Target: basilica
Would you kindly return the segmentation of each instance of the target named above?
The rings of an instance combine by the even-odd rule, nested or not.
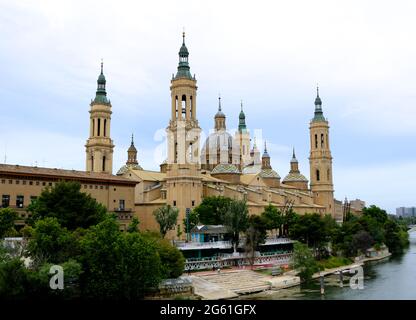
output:
[[[269,203],[282,210],[289,208],[300,214],[309,213],[331,214],[337,221],[342,221],[341,203],[335,200],[332,175],[332,159],[329,141],[329,124],[323,114],[322,102],[317,91],[313,117],[309,123],[310,141],[309,173],[310,181],[301,173],[294,149],[290,162],[290,170],[282,179],[277,170],[272,168],[266,143],[261,147],[251,138],[242,104],[239,116],[238,130],[233,134],[227,132],[226,117],[221,106],[221,98],[218,99],[218,109],[214,117],[214,130],[205,141],[200,141],[201,129],[198,124],[197,81],[190,71],[189,54],[183,33],[183,41],[179,51],[179,61],[176,74],[172,76],[170,88],[171,98],[170,112],[166,109],[170,117],[166,127],[167,139],[167,158],[160,166],[160,172],[143,169],[138,160],[138,153],[132,137],[131,144],[127,152],[127,162],[118,170],[117,175],[136,182],[134,198],[134,215],[139,217],[141,229],[157,230],[158,226],[152,214],[158,207],[168,204],[179,209],[178,226],[169,236],[174,239],[183,227],[182,222],[188,212],[200,204],[204,197],[215,196],[223,196],[247,201],[250,214],[260,214]],[[96,96],[91,104],[90,115],[90,136],[86,144],[86,171],[112,174],[112,158],[114,145],[110,137],[111,104],[106,95],[106,81],[101,68]]]

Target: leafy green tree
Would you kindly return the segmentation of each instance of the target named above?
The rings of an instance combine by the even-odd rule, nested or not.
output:
[[[65,228],[61,226],[56,218],[47,217],[36,221],[32,233],[32,237],[28,244],[28,252],[30,256],[34,261],[37,266],[45,262],[56,263],[61,263],[79,254],[79,248],[75,236]]]
[[[291,236],[290,232],[293,227],[297,222],[300,216],[297,214],[291,209],[289,209],[283,214],[282,215],[282,235],[285,237],[292,237],[292,234]]]
[[[127,228],[127,232],[131,233],[133,232],[137,232],[139,231],[139,227],[138,227],[140,223],[139,219],[136,217],[134,217],[131,222]]]
[[[389,250],[393,254],[397,254],[402,253],[404,248],[408,245],[409,241],[407,232],[401,229],[399,225],[393,220],[389,218],[384,225],[385,232],[385,236],[386,240],[385,243]]]
[[[191,210],[188,216],[188,220],[187,221],[186,216],[183,220],[183,224],[185,227],[185,233],[190,233],[193,228],[199,224],[199,216],[197,211],[195,210]]]
[[[171,244],[168,240],[164,239],[160,239],[156,244],[157,251],[159,255],[161,261],[162,271],[162,278],[177,278],[182,275],[185,267],[185,259],[181,251]]]
[[[0,239],[1,239],[13,232],[14,228],[14,225],[15,221],[18,217],[17,213],[12,209],[10,208],[4,208],[0,209]]]
[[[267,221],[260,216],[252,215],[248,217],[248,226],[245,232],[246,237],[245,242],[245,250],[251,266],[253,266],[255,258],[255,252],[259,245],[265,243],[267,235]]]
[[[293,263],[293,267],[300,272],[298,274],[302,281],[306,282],[310,282],[314,273],[320,270],[319,269],[318,265],[311,251],[308,246],[299,242],[294,243]]]
[[[54,187],[44,189],[39,197],[28,206],[28,211],[32,213],[32,217],[27,220],[32,225],[38,220],[47,217],[52,217],[57,218],[60,224],[70,230],[74,230],[79,227],[83,228],[87,228],[98,223],[104,219],[106,215],[106,208],[89,195],[81,191],[81,185],[77,182],[67,182],[63,181],[57,183]]]
[[[121,233],[115,218],[110,216],[97,225],[90,228],[81,241],[83,274],[81,276],[81,289],[84,297],[90,297],[100,299],[127,299],[131,300],[142,298],[146,292],[157,286],[161,279],[162,273],[161,261],[157,249],[156,244],[140,233],[135,232],[131,233]]]
[[[227,211],[232,200],[231,198],[219,196],[213,196],[211,197],[206,197],[202,200],[201,204],[194,208],[194,212],[198,215],[200,223],[206,225],[224,225],[224,218]]]
[[[362,212],[364,216],[369,216],[373,218],[378,222],[381,224],[383,224],[387,221],[388,217],[386,211],[374,205],[371,205],[371,206],[367,208],[368,207],[363,208]]]
[[[232,200],[229,205],[228,209],[224,217],[224,224],[229,232],[231,233],[231,239],[234,249],[236,253],[239,242],[240,236],[239,238],[240,232],[244,232],[248,226],[248,210],[246,202],[242,200]]]
[[[374,243],[374,240],[368,232],[364,230],[361,230],[352,236],[352,240],[353,250],[354,250],[356,254],[358,251],[365,255],[366,251],[366,250],[372,247]]]
[[[169,205],[165,205],[157,209],[153,212],[153,214],[156,220],[159,225],[160,233],[164,239],[164,236],[165,238],[167,232],[174,229],[176,225],[179,211],[178,209]]]
[[[268,230],[279,230],[279,235],[282,235],[282,230],[283,218],[281,212],[274,206],[270,204],[264,209],[264,210],[261,214],[262,219],[264,219],[266,226]]]

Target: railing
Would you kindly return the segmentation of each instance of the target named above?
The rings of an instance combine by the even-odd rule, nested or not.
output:
[[[114,208],[114,212],[130,212],[133,210],[130,208]]]
[[[232,248],[232,241],[222,241],[200,242],[192,241],[188,242],[182,241],[175,241],[174,244],[178,248],[183,250],[202,249],[216,248],[221,249],[228,249]],[[281,244],[291,243],[294,241],[288,238],[287,238],[268,238],[262,246],[266,245]],[[242,248],[245,244],[245,238],[241,238],[238,247]]]

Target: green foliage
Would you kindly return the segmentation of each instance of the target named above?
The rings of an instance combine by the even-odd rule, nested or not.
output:
[[[197,210],[191,210],[188,216],[188,222],[186,218],[186,216],[183,220],[183,224],[185,227],[185,233],[190,233],[193,228],[198,225],[200,221],[199,219],[199,215]]]
[[[377,221],[378,223],[383,224],[387,221],[388,217],[386,211],[374,205],[371,205],[371,206],[367,208],[367,207],[363,209],[362,214],[365,216],[369,216]]]
[[[132,220],[132,221],[129,225],[127,229],[127,232],[131,233],[134,232],[138,232],[139,230],[138,225],[139,227],[140,222],[138,218],[136,217],[135,216]]]
[[[253,265],[254,264],[255,252],[259,244],[264,244],[267,236],[267,223],[265,219],[261,216],[251,215],[248,219],[248,226],[245,232],[246,236],[245,249],[250,261],[250,264]]]
[[[279,234],[282,232],[281,229],[283,222],[283,218],[282,214],[277,208],[270,204],[269,204],[261,214],[262,219],[264,220],[266,224],[267,230],[274,230],[279,229]]]
[[[229,204],[228,209],[225,214],[224,219],[224,224],[232,236],[231,240],[234,246],[234,250],[235,252],[239,242],[239,236],[240,232],[244,232],[248,226],[248,210],[246,202],[241,200],[232,200]]]
[[[298,274],[302,281],[309,282],[312,280],[312,277],[315,272],[319,271],[319,267],[313,255],[308,246],[299,242],[294,243],[293,264],[294,269],[298,270],[300,274]]]
[[[165,237],[167,232],[170,230],[174,229],[176,225],[179,211],[178,209],[169,205],[165,205],[165,206],[159,208],[154,211],[153,214],[155,218],[159,225],[160,230],[160,234],[161,234],[163,238]]]
[[[71,257],[76,256],[79,252],[78,244],[73,234],[61,226],[56,218],[47,217],[36,222],[32,232],[32,237],[28,244],[28,250],[29,254],[36,264],[40,264],[44,262],[57,263],[61,263],[68,260]]]
[[[168,241],[164,239],[162,239],[157,242],[157,250],[161,261],[162,269],[162,278],[166,279],[167,278],[177,278],[182,275],[185,267],[185,259],[181,251],[174,246]]]
[[[353,263],[353,260],[349,258],[343,257],[339,257],[331,256],[327,259],[325,259],[318,261],[317,262],[318,266],[320,270],[330,269],[335,268]]]
[[[18,217],[17,213],[12,209],[10,208],[4,208],[0,209],[0,239],[5,238],[3,237],[9,236],[15,233],[14,227],[14,223],[15,221]]]
[[[79,227],[83,228],[87,228],[98,223],[103,220],[106,215],[106,208],[89,195],[81,191],[81,185],[77,182],[62,182],[57,183],[54,187],[44,189],[39,197],[28,206],[28,211],[32,213],[32,217],[28,221],[32,226],[38,220],[47,217],[52,217],[57,218],[60,224],[69,230],[73,230]]]
[[[137,232],[129,233],[120,233],[118,224],[113,217],[109,217],[96,226],[90,228],[84,237],[81,241],[82,255],[82,263],[84,272],[81,277],[82,291],[84,296],[100,299],[133,299],[142,298],[145,293],[157,286],[161,279],[162,270],[161,261],[155,243]]]
[[[385,236],[386,240],[385,243],[389,250],[393,254],[398,254],[402,253],[404,248],[408,245],[409,242],[408,237],[408,233],[400,227],[398,223],[391,219],[384,224]]]
[[[199,206],[195,207],[193,211],[198,217],[201,224],[208,225],[220,225],[224,224],[224,218],[227,211],[232,200],[231,198],[219,196],[208,197],[204,198]]]

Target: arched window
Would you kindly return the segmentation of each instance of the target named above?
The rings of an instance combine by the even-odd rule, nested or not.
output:
[[[316,180],[319,181],[320,181],[320,171],[318,170],[316,170]]]
[[[175,96],[175,106],[176,118],[180,117],[179,116],[179,113],[178,106],[179,108],[178,103],[178,96]]]
[[[92,119],[92,134],[94,137],[95,133],[95,119]]]
[[[106,133],[107,119],[104,119],[104,128],[103,129],[104,133],[104,137],[106,137]]]
[[[105,171],[105,168],[106,158],[107,157],[103,156],[102,163],[102,171]]]
[[[315,136],[315,148],[318,148],[318,138],[316,133]]]
[[[98,124],[97,135],[100,136],[100,129],[101,121],[100,120],[102,119],[98,119]]]
[[[182,108],[181,110],[182,114],[186,114],[186,95],[182,95],[182,99],[181,108]]]
[[[94,169],[94,156],[91,156],[91,171],[95,170]]]
[[[192,109],[193,111],[193,98],[194,97],[190,96],[190,117],[193,118]]]
[[[325,147],[324,146],[324,134],[321,134],[321,148]]]

